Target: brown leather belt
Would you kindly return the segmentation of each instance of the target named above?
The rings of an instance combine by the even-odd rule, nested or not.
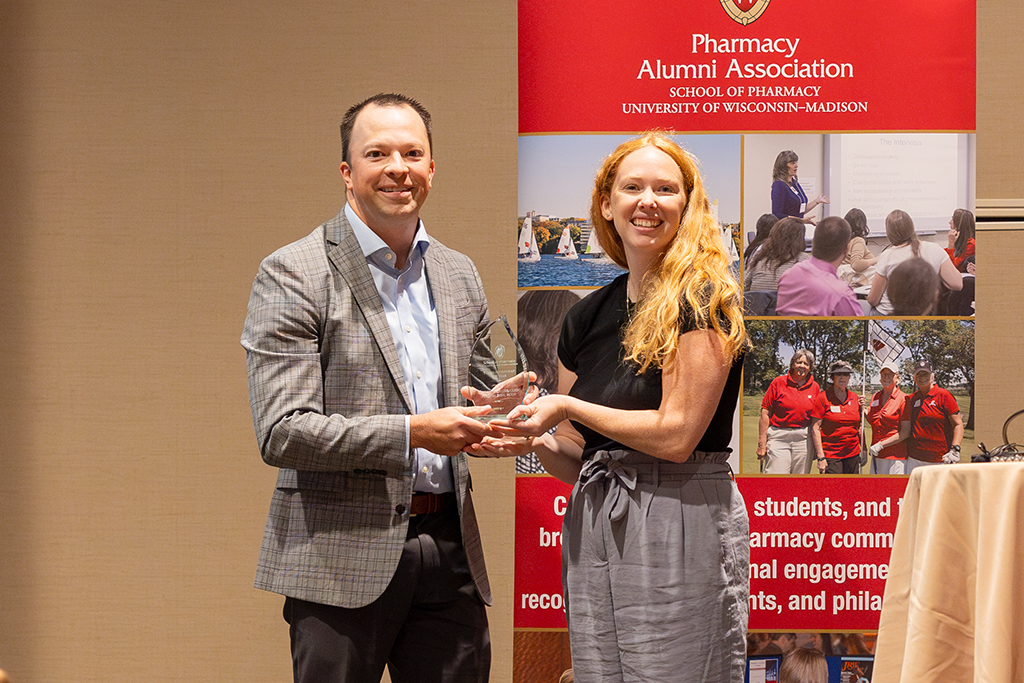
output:
[[[410,509],[410,515],[416,515],[427,514],[441,511],[456,504],[455,492],[440,493],[442,494],[426,493],[415,493],[412,497]]]

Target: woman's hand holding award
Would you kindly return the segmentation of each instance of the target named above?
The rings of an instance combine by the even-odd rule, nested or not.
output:
[[[468,371],[469,385],[462,388],[462,395],[477,406],[490,405],[491,412],[475,419],[486,422],[496,419],[504,419],[515,407],[533,400],[538,392],[534,383],[536,376],[528,370],[525,354],[510,328],[507,319],[504,315],[492,321],[478,334],[473,347]],[[530,453],[529,440],[518,437],[487,438],[465,450],[470,454],[488,457],[501,457]]]

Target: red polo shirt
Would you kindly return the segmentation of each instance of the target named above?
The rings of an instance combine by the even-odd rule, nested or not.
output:
[[[911,434],[907,442],[907,456],[926,462],[941,462],[943,456],[949,449],[945,431],[949,422],[948,417],[959,412],[958,404],[950,392],[934,385],[923,398],[917,390],[906,397],[903,420],[912,422]]]
[[[872,429],[871,445],[877,443],[882,440],[898,433],[900,420],[903,419],[906,395],[898,387],[894,387],[888,399],[883,404],[881,400],[882,391],[876,392],[872,398],[866,418]],[[900,442],[882,450],[878,457],[882,459],[906,459],[906,442]]]
[[[813,376],[808,374],[808,380],[799,386],[788,373],[774,379],[770,384],[762,400],[762,408],[769,411],[770,421],[770,426],[781,428],[796,428],[807,427],[810,422],[810,412],[815,398],[820,392],[820,388]]]
[[[830,387],[819,394],[814,401],[811,413],[812,419],[821,419],[821,435],[823,456],[830,459],[843,459],[860,454],[860,417],[859,396],[848,389],[846,401],[840,402]]]

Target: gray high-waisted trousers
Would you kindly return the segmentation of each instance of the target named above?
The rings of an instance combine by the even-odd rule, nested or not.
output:
[[[672,463],[633,451],[600,451],[592,461],[585,463],[571,497],[563,524],[563,574],[574,676],[578,683],[607,683],[640,681],[694,683],[743,683],[749,587],[749,536],[746,510],[727,463],[728,453],[696,453],[687,463]]]

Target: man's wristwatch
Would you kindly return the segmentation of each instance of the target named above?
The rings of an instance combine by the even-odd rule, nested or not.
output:
[[[959,445],[952,445],[950,450],[954,450],[958,453],[962,452],[961,451],[961,446]]]

